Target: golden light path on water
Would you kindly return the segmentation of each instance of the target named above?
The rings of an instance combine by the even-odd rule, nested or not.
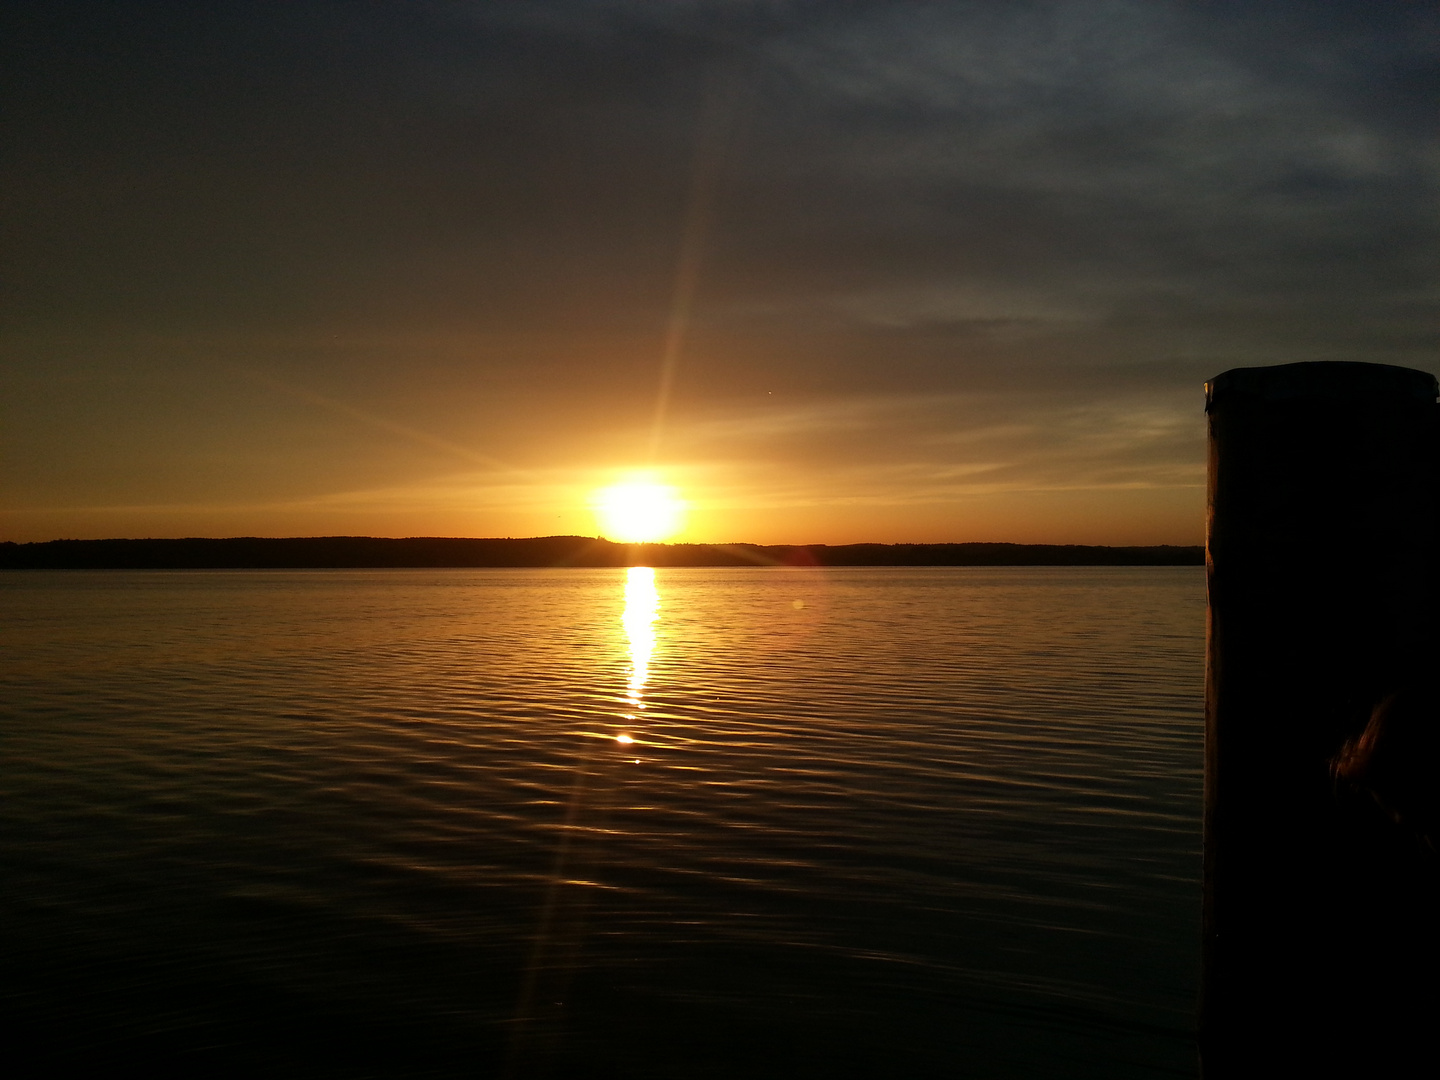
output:
[[[505,1078],[530,1074],[527,1059],[557,1035],[553,1027],[563,1015],[563,998],[586,927],[584,909],[565,899],[565,887],[593,888],[596,883],[584,874],[589,856],[584,841],[591,836],[584,828],[584,815],[605,801],[605,786],[591,787],[595,774],[583,764],[576,770],[553,868],[547,882],[531,956],[525,969],[515,1013]],[[623,700],[627,707],[622,720],[634,722],[644,705],[643,694],[656,645],[660,600],[652,567],[632,567],[627,570],[624,589],[625,603],[621,619],[628,645],[630,671]],[[624,730],[614,735],[615,742],[626,748],[637,742],[634,735]]]
[[[627,685],[627,701],[636,710],[645,708],[643,693],[649,674],[650,663],[656,646],[655,625],[659,618],[660,598],[655,583],[654,569],[647,567],[630,567],[627,572],[625,588],[625,605],[622,621],[626,634],[630,656],[631,670]],[[620,743],[632,743],[633,737],[626,732],[616,736]],[[632,712],[624,718],[634,720],[635,716]]]

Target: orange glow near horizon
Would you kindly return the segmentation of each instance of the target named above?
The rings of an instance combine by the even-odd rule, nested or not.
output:
[[[636,478],[596,491],[591,503],[602,535],[607,539],[624,543],[642,543],[665,541],[676,535],[683,528],[686,505],[674,488],[645,478]]]

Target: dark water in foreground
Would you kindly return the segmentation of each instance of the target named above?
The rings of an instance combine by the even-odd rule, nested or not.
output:
[[[0,575],[0,984],[9,1055],[30,1047],[49,1073],[77,1068],[156,1075],[730,1077],[1193,1077],[1192,1017],[1198,974],[1203,581],[1201,568],[810,570],[662,570],[628,580],[624,571],[20,572]]]

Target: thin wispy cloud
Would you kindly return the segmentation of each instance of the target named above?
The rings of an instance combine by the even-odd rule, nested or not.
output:
[[[873,538],[946,538],[948,528],[1041,529],[1050,505],[1057,533],[1196,540],[1201,530],[1201,382],[1229,367],[1327,358],[1434,368],[1440,271],[1440,144],[1432,120],[1440,76],[1440,15],[1431,6],[1281,2],[1263,5],[1057,0],[1016,3],[574,2],[277,7],[262,21],[243,7],[26,3],[6,7],[4,87],[10,118],[0,289],[0,484],[10,507],[161,506],[321,499],[361,491],[436,491],[476,470],[594,477],[654,466],[708,487],[693,498],[733,507],[735,526],[803,539],[803,529],[879,528]],[[941,500],[929,517],[787,517],[773,490],[815,507],[872,497],[890,468],[924,475],[902,497]],[[1154,493],[1147,503],[998,502],[982,516],[948,484],[979,466],[995,493],[1128,485]],[[197,374],[205,355],[267,373],[299,392]],[[500,509],[465,519],[480,532],[515,530]],[[380,510],[362,531],[394,531]]]

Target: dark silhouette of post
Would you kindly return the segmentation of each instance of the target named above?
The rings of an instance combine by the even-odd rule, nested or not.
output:
[[[1300,363],[1228,371],[1206,384],[1209,436],[1204,903],[1204,979],[1200,1015],[1202,1061],[1206,1079],[1352,1067],[1364,1077],[1406,1036],[1402,981],[1416,974],[1398,936],[1379,924],[1392,906],[1366,855],[1357,858],[1338,800],[1330,762],[1387,694],[1429,677],[1435,645],[1437,382],[1430,374],[1397,367],[1354,363]]]

